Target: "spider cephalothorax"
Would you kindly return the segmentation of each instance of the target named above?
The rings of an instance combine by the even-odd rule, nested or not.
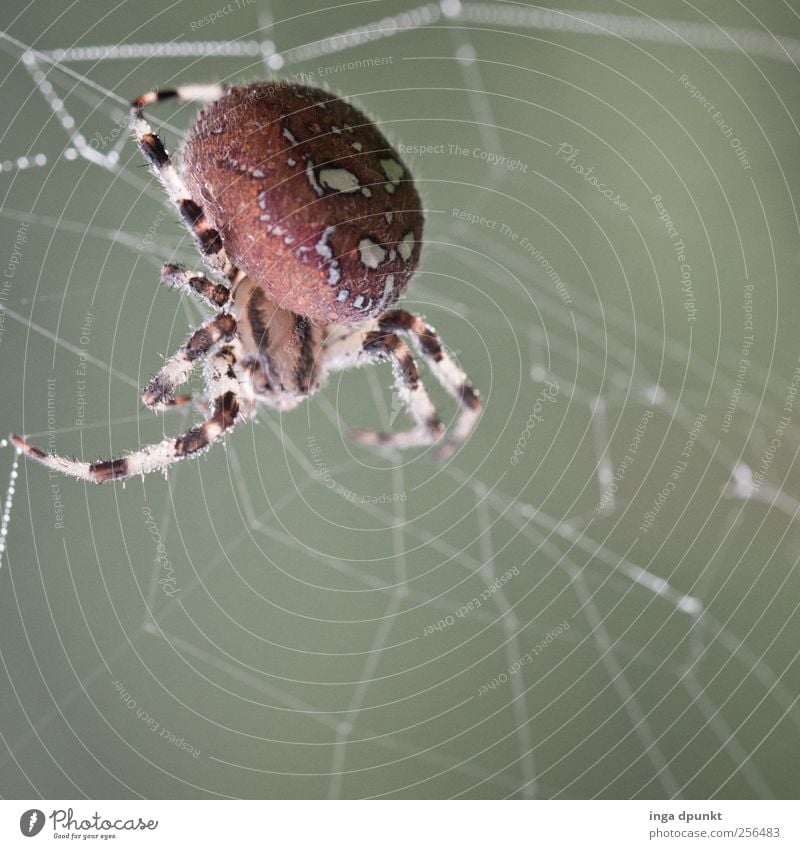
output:
[[[406,167],[373,122],[350,104],[321,90],[284,81],[224,89],[219,86],[189,86],[145,94],[132,103],[133,129],[139,148],[193,235],[205,262],[224,284],[174,264],[164,265],[161,280],[202,300],[217,313],[194,332],[142,391],[142,402],[157,411],[192,399],[174,393],[203,358],[208,396],[199,403],[207,419],[183,434],[117,459],[87,463],[45,453],[12,435],[18,449],[49,467],[97,483],[166,468],[170,463],[202,452],[241,419],[249,417],[259,403],[287,411],[318,389],[327,373],[386,359],[392,360],[395,383],[415,427],[392,435],[357,430],[353,436],[362,443],[404,446],[431,444],[443,435],[444,428],[422,384],[412,353],[398,334],[406,334],[438,380],[461,405],[461,414],[439,455],[447,456],[465,439],[477,419],[481,404],[465,375],[444,350],[434,331],[415,315],[402,310],[386,310],[404,290],[419,260],[423,218],[419,197]],[[184,141],[180,174],[143,115],[143,107],[168,99],[207,102]]]

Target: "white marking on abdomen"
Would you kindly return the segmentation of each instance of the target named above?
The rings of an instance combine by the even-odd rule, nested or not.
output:
[[[380,164],[387,178],[390,182],[384,185],[388,193],[394,193],[395,189],[399,184],[404,172],[403,168],[395,159],[389,158],[380,160]]]
[[[384,309],[390,300],[394,290],[394,282],[395,278],[393,273],[386,276],[384,289],[380,301],[380,308]]]
[[[337,227],[334,224],[324,229],[315,247],[317,252],[328,265],[328,274],[327,283],[330,285],[335,285],[339,282],[341,275],[338,263],[333,257],[333,251],[332,246],[327,242]]]
[[[398,245],[398,251],[403,261],[407,263],[411,257],[415,240],[413,231],[411,230],[404,234]]]
[[[356,175],[344,168],[328,167],[320,169],[319,176],[319,181],[324,185],[339,192],[346,193],[354,192],[360,187],[360,183]]]
[[[385,259],[387,255],[387,251],[381,246],[368,237],[364,237],[360,241],[358,246],[361,262],[368,267],[375,270]]]
[[[307,161],[306,170],[306,175],[310,183],[316,194],[320,196],[324,194],[324,190],[319,184],[315,173],[313,160],[310,157]]]

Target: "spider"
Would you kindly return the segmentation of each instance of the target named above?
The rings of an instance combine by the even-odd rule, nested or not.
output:
[[[423,223],[420,200],[406,167],[373,122],[351,104],[323,90],[288,82],[258,82],[246,86],[192,85],[146,93],[132,102],[132,128],[138,147],[192,235],[204,262],[218,281],[174,263],[163,266],[162,282],[200,300],[215,313],[197,328],[140,393],[144,405],[157,412],[193,399],[175,392],[203,359],[206,395],[197,403],[206,419],[181,434],[115,459],[88,463],[43,452],[16,435],[10,436],[18,450],[49,468],[99,484],[165,469],[174,462],[201,454],[240,421],[250,418],[259,403],[286,412],[319,389],[328,373],[390,360],[396,388],[414,427],[392,435],[359,429],[351,434],[360,443],[404,448],[441,442],[440,458],[450,456],[471,432],[481,409],[477,391],[445,350],[433,329],[414,313],[390,308],[404,290],[419,261]],[[180,171],[143,115],[144,107],[170,100],[205,104],[183,142]],[[420,378],[415,359],[400,335],[406,335],[439,382],[460,405],[459,415],[448,437]]]

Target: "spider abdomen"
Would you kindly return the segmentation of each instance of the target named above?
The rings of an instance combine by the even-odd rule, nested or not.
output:
[[[203,110],[187,136],[183,150],[183,174],[191,193],[201,202],[212,225],[221,233],[228,256],[281,307],[306,317],[315,324],[354,323],[381,313],[403,292],[418,262],[423,223],[420,200],[408,170],[374,123],[352,105],[321,90],[291,83],[261,83],[234,88]]]

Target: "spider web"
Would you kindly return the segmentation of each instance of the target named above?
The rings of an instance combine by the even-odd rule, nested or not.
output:
[[[674,20],[657,20],[633,4],[614,2],[603,13],[445,0],[440,4],[365,3],[324,10],[241,2],[206,24],[195,5],[132,11],[79,28],[50,8],[41,42],[26,34],[34,7],[20,14],[0,41],[15,101],[1,142],[8,285],[0,292],[7,403],[3,423],[46,448],[85,457],[118,453],[188,427],[192,412],[177,410],[159,420],[139,410],[138,388],[203,316],[202,308],[158,286],[158,267],[169,260],[200,264],[128,140],[126,102],[142,90],[181,82],[295,77],[354,97],[399,144],[438,148],[404,154],[421,185],[428,221],[423,264],[405,304],[430,319],[482,392],[486,412],[468,446],[441,468],[421,454],[374,456],[347,445],[347,427],[401,425],[385,368],[344,375],[293,415],[263,413],[200,461],[124,488],[92,490],[2,455],[9,478],[0,527],[3,591],[3,795],[48,797],[413,796],[721,798],[783,796],[797,779],[797,708],[798,413],[793,400],[800,374],[791,320],[798,220],[794,203],[792,88],[800,50],[797,17],[788,3],[766,22],[742,4],[725,12],[676,2]],[[193,112],[190,107],[152,115],[172,150]],[[575,165],[601,175],[619,202],[601,194]],[[432,395],[452,419],[452,404],[431,385]]]

